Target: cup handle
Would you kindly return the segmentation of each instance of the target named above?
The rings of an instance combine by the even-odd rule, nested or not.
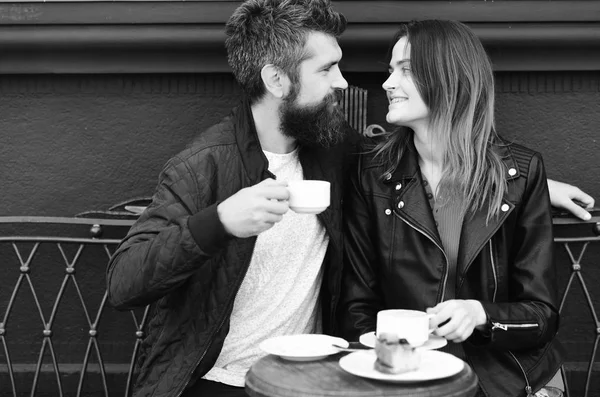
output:
[[[428,319],[429,320],[435,316],[435,314],[426,314],[426,315]],[[434,332],[437,328],[430,328],[429,330],[429,334],[430,333]]]

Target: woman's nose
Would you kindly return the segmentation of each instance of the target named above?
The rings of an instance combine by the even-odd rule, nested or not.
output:
[[[393,90],[395,87],[396,86],[393,80],[393,75],[390,75],[384,82],[382,85],[382,88],[387,91]]]

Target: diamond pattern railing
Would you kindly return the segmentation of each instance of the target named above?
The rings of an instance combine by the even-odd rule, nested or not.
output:
[[[118,312],[108,306],[104,274],[108,259],[133,222],[133,218],[123,219],[25,217],[0,217],[0,397],[43,396],[102,396],[106,397],[129,396],[134,375],[134,365],[148,318],[149,307],[136,311]],[[594,304],[594,300],[583,273],[583,257],[589,245],[600,241],[600,209],[591,221],[584,222],[565,217],[554,218],[555,241],[563,246],[571,263],[571,270],[560,304],[560,311],[579,283],[592,319],[595,337],[592,348],[582,397],[588,397],[600,339],[600,323]],[[26,301],[25,292],[29,292],[31,302]],[[569,393],[573,385],[569,385],[567,396],[578,397]],[[77,352],[76,346],[83,347]]]
[[[593,216],[591,220],[584,221],[568,216],[558,216],[554,218],[554,224],[555,242],[563,246],[570,262],[570,273],[560,301],[559,312],[564,315],[566,299],[575,293],[575,283],[579,284],[591,318],[592,326],[590,330],[595,336],[591,348],[590,356],[583,387],[582,397],[588,397],[590,393],[590,383],[593,378],[600,337],[600,323],[594,303],[594,298],[591,293],[583,273],[583,258],[590,244],[600,243],[600,210],[595,208],[591,212]],[[565,385],[568,392],[574,389],[573,385]],[[578,315],[583,315],[583,311],[578,311]],[[566,382],[567,378],[564,371],[563,376]]]
[[[89,219],[75,218],[5,217],[0,219],[0,225],[17,227],[7,235],[3,232],[0,236],[0,244],[3,248],[0,258],[0,271],[5,274],[17,268],[19,273],[14,285],[8,285],[3,281],[0,285],[2,289],[13,288],[7,302],[0,300],[0,344],[2,348],[0,355],[0,364],[5,361],[4,372],[0,371],[0,396],[9,391],[12,396],[30,395],[75,396],[90,395],[84,388],[84,382],[91,366],[95,368],[99,375],[94,395],[112,396],[119,395],[128,396],[131,386],[134,364],[148,314],[148,307],[140,313],[130,312],[135,332],[132,339],[125,384],[121,391],[110,390],[100,335],[102,328],[100,324],[103,315],[108,309],[104,278],[94,285],[98,287],[97,294],[101,296],[99,306],[94,308],[84,297],[84,293],[77,276],[89,270],[89,265],[102,266],[103,271],[114,249],[134,221],[127,219]],[[67,301],[66,292],[69,285],[75,290],[75,297],[68,300],[79,300],[86,322],[77,326],[80,332],[86,333],[87,342],[80,364],[69,364],[62,361],[55,348],[54,338],[59,322],[57,318],[60,307]],[[11,347],[11,341],[19,338],[21,326],[10,320],[24,289],[31,293],[35,307],[28,315],[27,326],[40,327],[42,343],[34,366],[16,362]],[[57,294],[47,297],[48,290],[43,282],[35,286],[31,273],[42,268],[33,261],[56,264],[60,263],[63,274]],[[70,382],[74,390],[65,388],[64,368],[69,368],[78,378],[77,382]],[[6,263],[8,245],[16,258],[16,263]],[[54,229],[50,234],[39,233],[42,228],[51,224]],[[100,246],[101,250],[94,250],[91,257],[83,255],[93,246]],[[49,377],[54,377],[54,386],[49,390]],[[44,357],[49,354],[50,365],[44,363]],[[43,253],[40,251],[43,246],[50,246]],[[33,317],[39,317],[37,324],[33,321]],[[49,306],[51,310],[44,310],[43,306]],[[17,378],[25,378],[18,384]],[[60,324],[68,323],[68,318]],[[79,370],[71,368],[79,365]],[[44,389],[37,393],[41,385]],[[20,352],[24,351],[22,342]],[[28,376],[22,376],[24,371]]]

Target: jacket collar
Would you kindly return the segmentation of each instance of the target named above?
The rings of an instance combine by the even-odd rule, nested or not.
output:
[[[268,177],[275,178],[268,170],[268,161],[262,150],[256,129],[249,101],[245,97],[239,106],[233,109],[231,116],[233,121],[236,142],[238,147],[239,153],[243,163],[245,170],[253,185]]]
[[[246,172],[252,185],[257,183],[267,178],[277,178],[268,169],[269,164],[260,144],[249,101],[243,98],[241,105],[233,109],[231,116],[234,126],[236,143]],[[326,180],[331,183],[331,196],[333,201],[340,196],[342,188],[340,175],[342,163],[343,145],[335,148],[300,147],[298,154],[303,170],[304,178]],[[341,211],[333,204],[318,216],[325,224],[328,229],[331,238],[333,238],[330,228],[333,223],[338,223],[333,219],[338,217],[333,211]]]
[[[401,193],[395,196],[394,209],[402,218],[411,223],[429,237],[441,248],[443,247],[423,185],[418,159],[418,155],[413,143],[410,138],[397,168],[388,175],[384,176],[384,183],[392,186]],[[468,211],[463,220],[458,256],[459,275],[465,273],[470,265],[486,243],[502,224],[514,208],[513,204],[504,196],[500,214],[487,221],[487,204],[475,211]],[[499,145],[498,147],[505,166],[507,182],[520,176],[521,172],[515,159],[506,145]]]
[[[244,99],[239,107],[234,108],[231,115],[234,125],[236,143],[246,171],[252,181],[256,183],[268,177],[276,178],[268,169],[268,161],[261,147],[256,128],[249,101]],[[336,177],[335,168],[341,166],[339,154],[340,148],[300,147],[298,153],[303,169],[305,179],[322,179],[333,182]]]

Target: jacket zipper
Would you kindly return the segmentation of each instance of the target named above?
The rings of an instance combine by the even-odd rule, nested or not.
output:
[[[241,285],[248,271],[249,267],[250,261],[249,261],[246,267],[243,275],[240,282],[238,283],[235,295],[228,304],[228,309],[227,311],[229,314],[224,315],[219,324],[219,325],[211,335],[207,346],[200,357],[187,375],[187,379],[184,384],[182,388],[176,393],[176,397],[180,397],[183,393],[188,385],[191,379],[192,374],[202,361],[208,351],[212,345],[214,339],[214,335],[221,329],[226,319],[231,312],[232,307]],[[250,259],[252,257],[253,251],[250,255]],[[252,250],[254,250],[254,246]]]
[[[339,291],[341,283],[341,271],[337,274],[337,278],[335,281],[335,291],[334,291],[335,296],[331,296],[332,300],[329,314],[332,320],[333,320],[330,325],[332,331],[337,332],[335,324],[335,317],[334,315],[337,308],[337,303],[340,294]],[[337,246],[331,230],[330,231],[331,226],[326,223],[319,215],[318,218],[322,223],[326,231],[329,236],[328,249],[329,251],[329,245],[334,252]],[[321,288],[327,288],[327,286],[323,286],[323,280],[329,280],[329,276],[328,272],[332,269],[323,269],[322,283]],[[323,312],[321,309],[321,318],[323,316]],[[323,317],[320,320],[321,324],[323,321]],[[343,256],[343,252],[340,250],[341,255]],[[319,305],[322,307],[322,304]]]
[[[491,265],[494,281],[494,290],[492,298],[492,302],[495,302],[497,293],[498,283],[497,275],[496,270],[494,254],[493,249],[493,244],[491,238],[489,242],[490,250],[490,255]]]
[[[491,330],[501,329],[502,330],[507,331],[512,328],[515,329],[525,329],[538,328],[539,324],[535,323],[513,324],[507,324],[496,322],[492,322],[492,326]]]
[[[536,323],[512,324],[505,324],[498,322],[492,322],[492,326],[491,330],[502,329],[500,330],[508,331],[509,328],[520,329],[527,329],[536,328],[540,325]],[[490,242],[490,255],[492,271],[494,279],[494,291],[492,299],[492,302],[495,302],[496,297],[497,293],[498,283],[495,262],[493,251],[493,244],[491,239]],[[532,388],[531,387],[526,373],[524,369],[514,354],[510,350],[508,352],[518,366],[524,377],[526,384],[525,390],[527,397],[533,396]]]
[[[529,397],[533,396],[532,388],[529,383],[527,375],[524,369],[514,354],[510,351],[508,351],[508,352],[516,363],[520,369],[524,377],[526,384],[524,391],[525,390],[527,397]]]
[[[445,267],[443,284],[442,289],[441,299],[436,302],[439,303],[444,299],[448,274],[448,265],[449,261],[447,256],[443,248],[432,238],[426,233],[405,219],[406,218],[400,217],[394,210],[394,214],[400,219],[406,223],[411,227],[426,237],[438,247],[442,252],[444,256],[445,260]]]

